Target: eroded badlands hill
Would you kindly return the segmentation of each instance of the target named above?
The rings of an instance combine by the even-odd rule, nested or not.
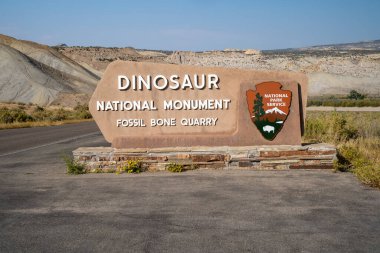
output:
[[[32,103],[42,105],[59,104],[63,106],[75,106],[76,103],[88,100],[95,88],[100,77],[96,74],[67,57],[63,55],[56,50],[46,46],[32,42],[19,40],[0,34],[0,102],[15,102]]]

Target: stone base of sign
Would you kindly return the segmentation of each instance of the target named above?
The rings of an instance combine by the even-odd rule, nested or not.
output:
[[[202,147],[180,148],[129,149],[118,149],[110,147],[81,147],[73,151],[73,155],[75,160],[85,165],[87,172],[109,172],[117,170],[124,166],[130,160],[140,160],[142,165],[142,170],[149,171],[158,171],[165,170],[166,166],[171,163],[183,164],[185,170],[202,168],[217,169],[250,169],[265,170],[312,169],[331,169],[336,158],[336,148],[328,144],[306,144],[308,145],[296,146],[285,145],[271,146],[227,147]]]

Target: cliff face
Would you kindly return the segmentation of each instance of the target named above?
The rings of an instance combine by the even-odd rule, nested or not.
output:
[[[179,52],[144,50],[139,50],[131,48],[75,47],[63,45],[52,47],[28,41],[19,40],[0,34],[0,102],[19,102],[43,105],[57,104],[65,106],[74,106],[78,103],[87,103],[107,65],[114,60],[121,60],[178,64],[264,70],[276,70],[299,71],[307,74],[309,78],[309,96],[317,96],[342,94],[348,94],[350,90],[354,89],[369,95],[380,96],[380,41],[336,45],[320,46],[306,48],[268,51],[229,49],[221,51],[195,52]]]

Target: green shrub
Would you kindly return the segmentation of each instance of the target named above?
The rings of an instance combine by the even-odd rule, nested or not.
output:
[[[355,90],[351,90],[349,95],[346,97],[350,99],[361,100],[365,98],[365,95],[360,93]]]
[[[346,97],[336,97],[332,96],[328,97],[313,97],[307,100],[307,106],[322,106],[343,107],[361,107],[365,106],[376,107],[380,106],[380,98],[378,97],[373,97],[367,98],[363,95],[359,93],[359,95],[352,94],[354,95]]]
[[[358,149],[358,143],[347,143],[338,147],[338,152],[337,156],[338,160],[334,164],[334,169],[340,171],[344,172],[348,171],[352,172],[364,183],[371,186],[380,188],[380,163],[374,159],[369,159],[363,152]]]
[[[361,166],[356,168],[353,172],[363,183],[368,185],[374,187],[380,188],[380,165],[375,163],[376,164],[371,163],[369,164],[364,164]]]
[[[26,111],[19,109],[15,109],[17,110],[13,110],[14,118],[16,122],[25,122],[34,121],[33,117],[25,112]]]
[[[51,116],[50,115],[50,120],[53,121],[62,121],[67,119],[68,117],[69,112],[61,108],[53,112]]]
[[[96,168],[96,169],[92,171],[95,173],[103,173],[104,171],[100,168]]]
[[[142,165],[140,160],[128,160],[126,164],[122,167],[122,171],[129,173],[140,173]]]
[[[359,155],[358,150],[351,146],[343,145],[337,149],[337,159],[334,163],[334,169],[337,171],[345,172],[350,171],[352,171],[353,167],[353,166],[352,162],[356,159],[358,159]]]
[[[79,119],[91,119],[92,117],[91,112],[90,114],[88,105],[84,104],[76,104],[78,105],[74,107],[75,117]]]
[[[178,173],[183,171],[184,167],[182,164],[174,163],[170,163],[166,165],[166,170],[167,170],[174,173]]]
[[[32,114],[32,115],[35,119],[37,121],[46,121],[50,120],[51,112],[47,111],[34,111]]]
[[[59,109],[49,108],[45,108],[40,106],[30,107],[31,105],[26,106],[24,105],[18,105],[17,108],[8,108],[6,107],[0,108],[0,124],[7,124],[19,123],[28,122],[54,122],[68,120],[75,120],[90,119],[93,117],[90,113],[87,105],[78,105],[72,110],[60,108]],[[30,113],[26,112],[31,109],[32,109]]]
[[[351,172],[357,176],[362,182],[371,186],[380,188],[380,112],[307,112],[306,129],[304,139],[306,141],[328,142],[337,145],[337,159],[334,163],[334,168],[336,171]]]
[[[23,109],[17,108],[13,109],[9,109],[4,107],[0,109],[0,123],[11,124],[9,123],[18,122],[25,122],[34,121],[34,118],[30,115],[26,113]]]
[[[323,138],[326,134],[328,131],[329,126],[326,123],[323,119],[319,117],[316,117],[311,120],[312,119],[307,118],[306,123],[305,139],[309,140],[310,141],[314,141],[321,142]]]
[[[91,119],[92,117],[91,113],[88,111],[80,111],[82,112],[77,112],[76,114],[76,118],[79,119]]]
[[[322,112],[312,113],[308,113],[312,115],[307,117],[306,122],[305,140],[320,142],[326,142],[337,143],[347,141],[353,139],[357,139],[360,133],[359,130],[360,125],[352,123],[355,119],[351,115],[339,112],[330,112],[328,113]]]
[[[15,121],[13,116],[10,111],[6,108],[2,108],[0,111],[0,123],[4,123],[9,124],[14,122]]]
[[[336,111],[333,115],[330,130],[333,132],[331,133],[334,137],[334,141],[336,142],[347,141],[351,139],[356,139],[358,136],[358,129],[357,129],[353,126],[349,124],[348,123],[346,117],[342,114],[336,113]]]
[[[77,175],[80,174],[84,174],[86,173],[84,164],[80,163],[79,162],[74,160],[73,158],[68,156],[64,156],[63,158],[65,162],[67,169],[67,173],[69,174],[73,174]]]
[[[43,107],[39,106],[37,106],[34,110],[34,112],[40,112],[45,110]]]

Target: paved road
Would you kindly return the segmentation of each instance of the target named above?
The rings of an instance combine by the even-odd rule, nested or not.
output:
[[[19,152],[41,147],[42,146],[48,146],[56,143],[57,142],[90,136],[99,133],[99,129],[94,122],[83,122],[85,123],[73,124],[69,124],[58,126],[27,128],[18,129],[0,130],[0,157],[5,155]]]
[[[325,171],[231,171],[223,170],[196,171],[177,174],[163,173],[143,173],[138,175],[94,174],[75,176],[66,175],[64,165],[60,157],[61,153],[70,153],[75,147],[108,145],[99,133],[84,137],[82,132],[62,137],[62,141],[55,134],[47,143],[39,141],[36,130],[29,129],[35,139],[37,148],[0,157],[0,252],[380,252],[380,191],[363,186],[350,174]],[[0,138],[0,146],[3,153],[8,151],[4,146],[13,147],[12,140],[17,140],[21,148],[31,147],[20,141],[16,131],[6,135],[7,141],[2,142],[3,134]],[[28,130],[19,130],[26,131],[24,140],[29,140]],[[78,129],[85,126],[78,125]]]

